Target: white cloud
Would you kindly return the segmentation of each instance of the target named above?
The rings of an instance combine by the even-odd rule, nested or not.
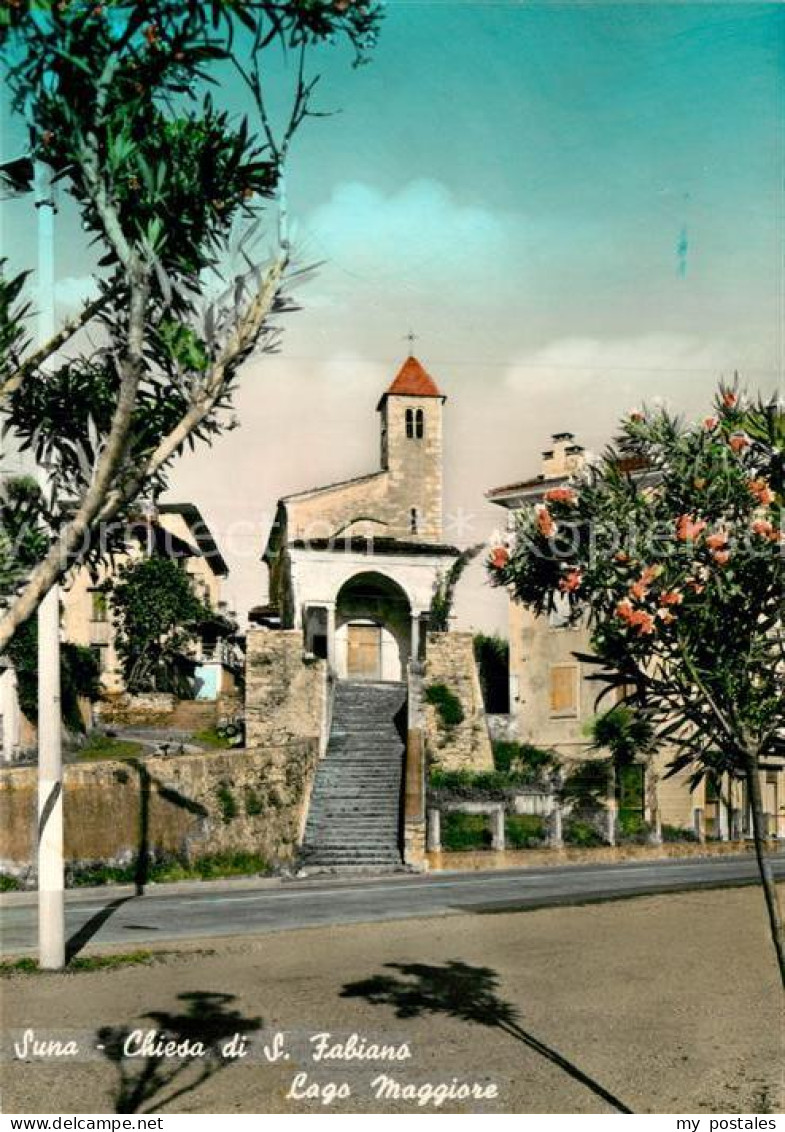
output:
[[[64,309],[67,314],[72,314],[86,302],[97,296],[98,290],[95,279],[91,276],[68,276],[57,280],[55,287],[55,298],[56,304]]]
[[[690,413],[707,406],[711,393],[722,376],[730,377],[736,367],[743,371],[747,354],[739,344],[726,340],[670,333],[653,333],[645,335],[611,339],[578,337],[556,340],[515,360],[508,369],[505,386],[513,393],[524,393],[538,406],[544,405],[590,424],[612,411],[617,417],[633,406],[661,402],[678,411]]]
[[[305,218],[303,243],[307,254],[327,261],[333,273],[344,274],[352,288],[359,283],[388,290],[390,285],[430,293],[443,281],[456,285],[456,277],[463,277],[467,291],[476,289],[478,281],[498,277],[501,260],[508,257],[510,218],[482,207],[460,203],[446,187],[435,180],[421,179],[411,181],[397,192],[387,195],[367,184],[352,181],[338,186],[329,200]]]

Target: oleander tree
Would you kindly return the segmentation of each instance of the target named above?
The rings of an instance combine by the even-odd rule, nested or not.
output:
[[[7,0],[0,7],[0,65],[14,112],[27,124],[30,157],[76,205],[85,244],[96,248],[95,296],[47,342],[33,344],[31,273],[13,273],[0,262],[0,407],[7,432],[48,471],[48,486],[29,522],[42,546],[38,555],[0,594],[0,653],[47,593],[72,567],[112,548],[112,529],[137,498],[162,491],[172,462],[187,445],[208,442],[233,425],[232,402],[242,364],[254,352],[275,349],[275,317],[292,306],[285,293],[298,272],[287,233],[283,180],[291,139],[314,110],[311,59],[316,51],[341,42],[349,44],[356,62],[364,61],[375,41],[381,17],[376,0]],[[233,116],[220,102],[231,75],[247,96],[248,116]],[[282,50],[292,64],[283,72],[267,62]]]
[[[785,641],[783,630],[783,494],[785,471],[785,417],[780,403],[748,400],[736,387],[720,386],[712,413],[699,423],[686,423],[663,409],[635,412],[622,422],[619,439],[596,461],[590,461],[569,483],[545,492],[541,503],[520,513],[509,544],[494,547],[487,562],[491,579],[537,614],[546,614],[567,597],[572,619],[587,619],[592,654],[577,657],[592,666],[601,689],[598,701],[611,691],[655,729],[658,742],[674,750],[668,773],[688,772],[692,789],[708,775],[746,781],[757,860],[781,975],[785,984],[782,917],[768,855],[760,769],[785,749]]]

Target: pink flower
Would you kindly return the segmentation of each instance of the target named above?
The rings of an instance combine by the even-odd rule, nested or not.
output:
[[[738,403],[738,396],[733,392],[728,390],[723,393],[722,399],[724,407],[730,409],[735,408]]]
[[[502,569],[508,564],[510,556],[508,551],[504,546],[499,546],[492,549],[490,556],[490,564],[492,568],[498,569]]]
[[[722,550],[727,546],[728,540],[728,534],[725,532],[717,532],[707,537],[705,541],[708,548],[713,552]]]
[[[683,514],[677,521],[676,533],[677,537],[680,541],[693,541],[700,535],[707,525],[705,521],[701,520],[696,520],[690,515]]]
[[[704,429],[708,431],[712,431],[718,427],[719,421],[716,416],[704,418],[703,425]]]
[[[576,500],[576,495],[573,489],[562,487],[550,489],[543,497],[547,502],[571,504],[574,504]]]
[[[672,612],[668,609],[660,608],[656,616],[661,619],[666,625],[675,622],[676,618]]]
[[[655,631],[655,622],[653,616],[647,612],[642,610],[635,610],[629,620],[630,625],[637,628],[639,635],[652,635]]]
[[[566,593],[574,592],[581,586],[582,576],[581,570],[576,568],[569,571],[559,582],[559,588],[561,592]]]
[[[630,593],[637,601],[642,602],[648,593],[648,587],[642,580],[638,580],[630,586]]]
[[[630,421],[637,423],[641,422],[645,419],[644,415],[639,409],[634,409],[629,411],[629,417]]]
[[[752,523],[751,529],[754,534],[773,542],[779,542],[780,533],[769,520],[759,519]]]
[[[729,438],[729,445],[734,453],[738,454],[750,446],[751,442],[746,433],[740,432],[734,432]]]
[[[748,487],[751,492],[762,506],[767,506],[774,502],[774,495],[768,483],[765,479],[759,478],[749,482]]]
[[[716,564],[723,567],[727,565],[731,556],[730,551],[726,550],[716,550],[712,552],[712,557]]]
[[[539,531],[544,537],[549,538],[555,533],[556,526],[552,516],[546,507],[540,506],[537,510],[537,526]]]
[[[627,599],[622,599],[617,605],[615,611],[617,616],[621,619],[629,623],[634,612],[631,602]]]
[[[675,590],[671,590],[662,594],[660,598],[660,602],[662,606],[673,606],[682,604],[683,600],[683,596],[681,592]]]

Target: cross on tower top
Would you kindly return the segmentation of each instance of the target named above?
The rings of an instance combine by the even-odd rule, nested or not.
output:
[[[410,354],[414,354],[413,353],[414,344],[418,337],[411,329],[405,337],[409,344]]]

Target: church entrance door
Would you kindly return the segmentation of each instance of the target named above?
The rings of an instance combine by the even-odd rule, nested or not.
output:
[[[382,631],[380,625],[358,624],[348,624],[348,636],[347,673],[349,679],[362,680],[381,680],[381,657]]]

